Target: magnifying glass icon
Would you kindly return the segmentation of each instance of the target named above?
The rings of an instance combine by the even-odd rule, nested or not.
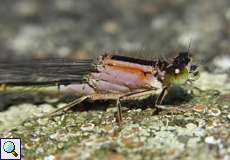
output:
[[[9,141],[8,141],[3,144],[3,148],[5,152],[10,153],[15,157],[19,156],[18,155],[15,150],[15,146],[13,142]]]

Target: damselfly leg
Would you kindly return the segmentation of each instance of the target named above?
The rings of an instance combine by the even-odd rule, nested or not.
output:
[[[120,99],[119,97],[116,101],[117,113],[117,118],[118,124],[121,124],[122,120],[122,116],[121,105]]]
[[[64,112],[68,111],[70,109],[78,104],[82,103],[84,101],[90,97],[88,96],[83,96],[71,102],[63,107],[59,108],[45,116],[46,117],[52,117],[61,113]]]
[[[166,88],[163,88],[162,92],[160,94],[157,98],[157,100],[155,102],[156,111],[155,114],[159,114],[159,113],[161,110],[161,108],[157,106],[160,105],[161,105],[163,101],[168,93],[168,87],[164,87]]]
[[[100,94],[95,94],[84,96],[81,97],[73,101],[65,106],[43,116],[37,118],[41,118],[48,117],[48,118],[62,114],[67,111],[86,100],[94,101],[99,100],[114,100],[116,101],[117,113],[117,120],[120,125],[122,121],[122,115],[121,102],[124,101],[133,100],[137,100],[145,98],[156,94],[156,90],[154,89],[151,90],[145,90],[133,92],[127,93],[118,93]]]

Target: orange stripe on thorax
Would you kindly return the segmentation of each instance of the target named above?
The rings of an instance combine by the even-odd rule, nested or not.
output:
[[[112,66],[106,66],[113,70],[115,70],[130,73],[128,74],[133,74],[138,77],[139,80],[141,81],[145,81],[147,78],[147,74],[141,70],[136,68],[129,67],[119,66],[114,66],[110,65]]]
[[[137,64],[133,63],[120,61],[118,60],[113,60],[108,58],[104,58],[106,59],[103,59],[102,63],[105,65],[115,66],[123,68],[138,70],[144,72],[154,73],[155,72],[152,66],[149,66]]]

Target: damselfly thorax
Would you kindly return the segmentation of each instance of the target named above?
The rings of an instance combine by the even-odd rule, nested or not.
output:
[[[62,92],[75,92],[80,93],[86,95],[96,93],[124,93],[133,92],[139,90],[155,89],[156,93],[162,92],[163,84],[159,78],[163,74],[158,66],[162,66],[163,63],[159,61],[150,61],[120,56],[114,55],[104,55],[99,57],[97,62],[95,66],[96,71],[93,72],[86,75],[84,78],[86,82],[82,84],[78,84],[62,85],[60,87]],[[161,65],[158,64],[161,63]]]

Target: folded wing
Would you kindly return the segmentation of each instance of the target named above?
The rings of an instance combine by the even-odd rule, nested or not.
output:
[[[39,59],[32,59],[34,60],[20,61],[11,61],[3,62],[5,61],[0,61],[0,84],[22,85],[41,84],[51,84],[55,83],[59,84],[80,83],[84,80],[83,76],[89,73],[89,72],[93,70],[93,65],[92,67],[93,60],[89,59],[85,60],[81,60],[59,59],[49,59],[43,60]]]

